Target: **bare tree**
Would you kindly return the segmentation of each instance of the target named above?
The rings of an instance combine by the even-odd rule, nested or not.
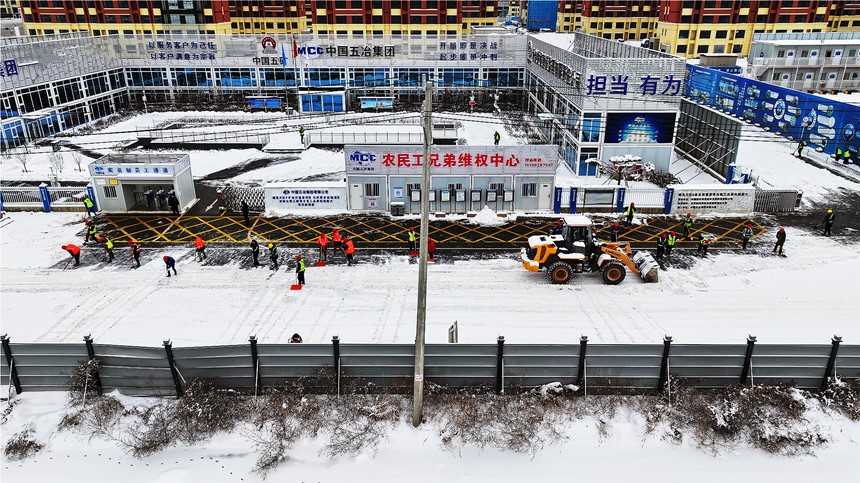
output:
[[[28,172],[27,168],[27,164],[29,160],[29,154],[25,151],[21,150],[17,150],[14,155],[15,159],[24,167],[23,172]]]
[[[83,156],[80,152],[76,151],[72,151],[72,159],[75,163],[77,165],[77,169],[78,171],[82,171],[81,164],[83,160]]]
[[[63,156],[59,153],[53,153],[49,155],[49,162],[54,171],[58,173],[62,173],[64,166],[64,160]]]

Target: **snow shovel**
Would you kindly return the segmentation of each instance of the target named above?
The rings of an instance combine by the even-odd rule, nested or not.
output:
[[[298,282],[298,275],[296,278],[296,283],[292,285],[291,285],[290,289],[294,291],[301,290],[302,290],[302,284],[301,286]]]
[[[326,266],[326,262],[321,260],[319,260],[313,265],[316,267],[322,267]]]

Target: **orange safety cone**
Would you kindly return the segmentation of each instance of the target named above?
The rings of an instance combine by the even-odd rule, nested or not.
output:
[[[296,278],[296,283],[292,285],[291,285],[290,289],[295,291],[298,290],[302,290],[302,285],[298,283],[298,275]]]

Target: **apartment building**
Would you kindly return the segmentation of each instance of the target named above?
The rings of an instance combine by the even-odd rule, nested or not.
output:
[[[498,13],[498,0],[179,0],[19,0],[27,34],[46,35],[87,30],[92,36],[120,34],[154,34],[194,32],[208,34],[264,34],[269,35],[313,32],[325,35],[344,35],[352,37],[371,35],[453,35],[471,32],[471,26],[496,25]]]
[[[526,20],[536,20],[530,16],[552,17],[557,32],[570,32],[578,30],[608,39],[630,41],[657,37],[662,51],[694,59],[704,53],[734,53],[740,55],[749,55],[753,35],[772,33],[806,33],[860,31],[860,1],[856,0],[628,0],[530,0],[523,5]],[[544,2],[553,2],[557,8],[549,16],[545,7]],[[529,4],[538,8],[530,9]]]

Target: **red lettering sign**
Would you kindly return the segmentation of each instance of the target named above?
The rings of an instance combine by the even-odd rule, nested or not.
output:
[[[488,165],[488,156],[485,154],[477,154],[475,157],[475,166],[478,167],[487,167]]]
[[[472,158],[470,154],[467,153],[463,153],[459,155],[458,160],[458,167],[471,167],[472,165]]]
[[[443,166],[446,167],[455,167],[456,165],[456,156],[452,153],[445,153],[443,156]]]
[[[383,155],[383,166],[391,167],[395,166],[394,155],[389,153],[387,153]]]
[[[511,155],[506,162],[506,166],[510,167],[514,167],[519,165],[520,160],[514,155]]]
[[[423,154],[413,154],[412,156],[415,160],[412,166],[419,167],[419,166],[423,166],[422,160],[423,158]]]
[[[400,167],[408,167],[410,166],[410,162],[409,155],[407,154],[400,153],[398,154],[397,155],[397,166]]]
[[[504,163],[504,157],[498,154],[495,154],[490,157],[490,162],[494,164],[495,167],[497,167]]]

